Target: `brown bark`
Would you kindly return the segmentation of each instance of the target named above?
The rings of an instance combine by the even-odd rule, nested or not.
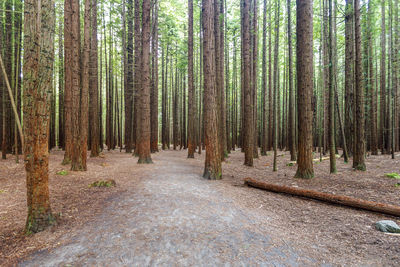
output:
[[[353,155],[353,146],[354,126],[353,122],[354,116],[353,117],[354,97],[354,35],[353,31],[354,27],[353,14],[354,16],[353,5],[353,0],[346,0],[345,21],[345,86],[345,114],[344,118],[345,124],[345,132],[349,146],[349,156]]]
[[[152,74],[151,81],[151,94],[150,98],[151,112],[150,118],[151,122],[151,139],[150,144],[152,153],[158,152],[158,81],[158,36],[158,0],[153,1],[152,34],[151,44],[152,50],[152,69],[151,76]]]
[[[90,128],[90,143],[91,157],[95,157],[99,156],[100,151],[99,128],[99,104],[98,81],[98,52],[97,29],[97,0],[91,0],[91,36],[89,67],[89,77],[90,81],[89,88],[89,99],[90,101],[89,106]]]
[[[80,51],[81,48],[80,41],[81,43],[79,7],[79,0],[72,0],[72,8],[73,14],[72,25],[73,55],[72,62],[73,88],[72,105],[73,145],[71,157],[71,170],[76,171],[87,171],[86,161],[87,157],[88,113],[89,71],[90,35],[90,0],[85,0],[84,23],[84,33],[83,52]]]
[[[267,65],[266,59],[267,61],[266,49],[267,43],[266,45],[267,39],[266,40],[267,32],[267,0],[263,0],[263,23],[262,46],[262,79],[261,77],[262,83],[262,126],[261,149],[261,155],[267,155],[268,135],[268,123],[267,119],[268,115],[268,111],[267,107],[268,105],[267,100],[268,96],[267,85],[267,75],[266,71]]]
[[[386,13],[385,8],[385,0],[381,0],[381,14],[382,18],[381,23],[381,49],[380,72],[380,134],[379,132],[380,138],[380,143],[381,153],[384,154],[387,152],[388,132],[387,133],[388,126],[387,124],[388,120],[386,116],[387,112],[386,107],[386,26],[385,17]]]
[[[214,0],[202,0],[202,16],[203,38],[203,62],[204,84],[204,118],[206,155],[204,172],[203,177],[207,179],[221,179],[222,175],[221,159],[220,150],[218,142],[218,133],[217,118],[218,114],[217,109],[217,92],[215,76],[216,71],[215,54],[216,51],[214,35]]]
[[[361,44],[361,37],[360,14],[360,0],[354,0],[354,16],[355,38],[355,102],[354,125],[354,145],[353,167],[357,170],[366,170],[364,157],[365,153],[364,118],[364,93],[362,81],[362,67]]]
[[[135,154],[138,155],[138,134],[139,128],[138,124],[139,122],[139,118],[141,110],[138,108],[140,104],[141,78],[141,48],[142,44],[141,21],[141,15],[140,0],[134,0],[134,96],[133,103],[134,101],[133,131],[133,144],[135,148]]]
[[[58,147],[61,148],[65,149],[65,129],[64,124],[65,126],[64,107],[64,55],[63,32],[63,21],[60,17],[59,22],[59,31],[58,35],[59,41],[58,39],[59,56],[58,73],[59,89],[58,87],[59,99],[58,104],[59,104],[58,135]],[[59,14],[62,15],[64,14]]]
[[[291,6],[291,0],[287,0],[288,12],[288,73],[289,85],[288,83],[289,89],[289,125],[288,129],[289,137],[289,146],[291,158],[291,161],[296,161],[297,157],[296,148],[296,132],[295,128],[296,124],[295,111],[295,94],[293,86],[292,54],[292,37]]]
[[[152,163],[150,152],[150,0],[143,0],[142,5],[142,39],[141,48],[142,46],[141,55],[141,85],[139,95],[139,103],[138,110],[140,109],[137,119],[138,133],[136,145],[139,158],[137,163]]]
[[[196,110],[195,103],[195,96],[193,76],[193,0],[189,0],[188,3],[188,158],[194,158],[194,153],[196,148],[195,137],[195,114]]]
[[[254,157],[253,148],[254,143],[253,139],[254,137],[253,130],[253,113],[251,79],[250,36],[250,8],[251,0],[243,0],[242,3],[242,45],[243,85],[243,107],[244,105],[243,124],[242,130],[243,136],[243,144],[245,155],[245,160],[244,164],[248,166],[253,166],[253,155]]]
[[[304,197],[319,200],[324,202],[336,204],[344,206],[376,212],[395,216],[400,217],[400,206],[398,206],[387,204],[359,199],[351,197],[321,192],[306,189],[302,189],[291,187],[272,184],[267,183],[255,180],[251,178],[247,178],[244,180],[246,185],[256,188],[278,193],[282,193],[289,194],[295,196]]]
[[[125,147],[126,153],[132,153],[132,139],[133,135],[132,131],[133,123],[133,96],[134,92],[133,61],[133,0],[128,0],[127,5],[127,22],[128,26],[127,39],[127,63],[126,80],[125,95],[124,93],[125,99]]]
[[[297,0],[297,22],[296,26],[297,42],[296,56],[297,56],[296,64],[297,76],[297,86],[298,98],[297,97],[298,110],[303,111],[298,113],[298,154],[297,163],[298,167],[296,177],[301,178],[311,178],[314,176],[312,156],[312,121],[313,117],[312,108],[313,82],[313,27],[312,16],[313,12],[312,7],[312,0]]]
[[[73,130],[72,121],[72,103],[73,69],[70,67],[65,67],[67,61],[69,66],[71,66],[73,57],[72,20],[72,13],[73,15],[72,6],[72,0],[65,0],[64,3],[64,81],[64,113],[63,111],[64,119],[65,150],[64,157],[62,164],[67,164],[71,163],[72,143],[72,128]]]
[[[43,230],[54,222],[54,218],[51,213],[48,182],[49,172],[48,164],[49,162],[48,143],[50,102],[50,93],[52,86],[52,75],[53,69],[48,67],[52,65],[54,57],[53,47],[55,23],[54,2],[51,0],[44,0],[40,1],[32,0],[25,0],[24,52],[24,117],[25,121],[24,125],[24,129],[26,140],[24,151],[25,157],[25,167],[27,175],[27,196],[28,214],[26,224],[26,232],[38,232]]]

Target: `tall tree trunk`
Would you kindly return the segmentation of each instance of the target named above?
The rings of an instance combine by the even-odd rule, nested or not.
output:
[[[141,21],[141,17],[140,0],[134,0],[134,101],[134,106],[133,129],[133,140],[135,148],[135,154],[138,155],[138,150],[137,152],[138,146],[139,128],[138,124],[141,110],[139,109],[140,101],[141,96],[140,95],[142,85],[141,84],[142,79],[141,76],[142,75],[141,70],[141,48],[142,44]]]
[[[289,146],[291,158],[291,161],[296,161],[297,156],[296,149],[296,132],[295,128],[296,124],[295,111],[295,94],[293,86],[292,55],[292,37],[291,6],[291,0],[287,0],[288,16],[288,64],[289,71],[288,69],[289,78],[288,76],[289,82],[289,125],[288,129],[289,133]]]
[[[89,80],[89,67],[90,45],[90,0],[85,0],[84,23],[84,31],[83,52],[80,51],[80,29],[79,6],[79,0],[73,3],[73,42],[74,48],[73,69],[73,112],[72,116],[73,126],[73,142],[72,155],[71,170],[78,171],[87,170],[86,162],[87,156],[88,116],[88,102]],[[78,58],[82,55],[82,59]]]
[[[334,79],[334,75],[333,68],[334,64],[333,59],[333,15],[334,17],[333,9],[332,0],[329,0],[329,34],[328,38],[329,38],[328,42],[329,64],[329,123],[329,140],[330,162],[330,173],[336,173],[336,158],[335,151],[336,153],[335,134],[336,134],[335,127],[335,102]]]
[[[243,123],[243,145],[245,152],[245,160],[244,164],[248,166],[253,166],[253,155],[254,157],[253,148],[254,143],[253,138],[254,138],[253,129],[254,131],[253,122],[253,114],[251,82],[251,72],[250,37],[250,10],[251,0],[242,0],[242,38],[243,36],[242,45],[242,49],[243,81],[242,83],[244,87],[242,88],[243,94],[244,106]]]
[[[360,14],[360,0],[354,0],[354,12],[355,46],[355,102],[354,127],[355,131],[354,137],[354,141],[355,145],[354,147],[353,168],[364,171],[366,170],[365,161],[364,154],[365,156],[364,114],[364,93],[362,81],[362,67],[361,44],[361,37]]]
[[[127,5],[127,22],[128,26],[127,39],[127,66],[126,75],[127,75],[126,79],[125,96],[124,94],[125,100],[125,135],[124,133],[125,141],[125,149],[126,153],[132,153],[132,139],[133,135],[132,131],[133,121],[133,92],[134,88],[133,73],[133,0],[128,0]]]
[[[369,70],[369,78],[368,78],[370,86],[370,110],[371,108],[370,117],[370,129],[371,151],[373,155],[378,155],[378,146],[377,125],[377,116],[376,103],[377,99],[375,99],[375,91],[378,88],[374,88],[375,84],[374,75],[374,69],[373,64],[374,66],[373,45],[373,24],[372,26],[373,13],[371,4],[371,0],[369,0],[368,5],[368,40],[368,50],[369,58],[368,56]]]
[[[297,18],[296,30],[297,38],[297,45],[296,54],[297,58],[296,62],[297,72],[297,85],[298,99],[297,97],[298,109],[303,112],[298,112],[298,155],[297,162],[298,168],[296,173],[296,177],[301,178],[312,178],[314,174],[313,168],[312,145],[312,117],[313,119],[312,108],[313,82],[313,23],[312,19],[313,9],[313,0],[297,0],[297,10],[296,14]]]
[[[95,157],[99,156],[100,149],[99,130],[99,104],[98,81],[98,52],[97,29],[97,0],[91,0],[91,40],[90,48],[89,77],[90,81],[89,90],[89,96],[90,101],[89,105],[90,127],[91,141],[90,143],[91,157]]]
[[[196,110],[195,103],[195,96],[193,76],[193,0],[189,0],[188,3],[188,114],[188,158],[194,158],[194,154],[196,146],[195,141],[195,114]]]
[[[267,107],[267,99],[268,95],[267,86],[267,75],[266,71],[267,65],[266,59],[267,57],[266,53],[267,39],[266,40],[267,32],[267,27],[266,23],[267,13],[267,0],[263,0],[263,24],[262,47],[262,101],[262,126],[261,151],[261,155],[267,155],[268,135],[268,127],[267,118],[268,114]]]
[[[280,1],[278,0],[275,6],[275,31],[274,64],[274,85],[273,108],[273,146],[274,152],[273,171],[277,171],[277,157],[278,135],[278,129],[279,125],[278,118],[278,109],[279,109],[278,105],[279,99],[278,101],[279,89],[279,72],[278,67],[279,45],[279,29]],[[312,76],[312,71],[311,74]]]
[[[386,116],[387,112],[386,107],[386,66],[386,31],[385,12],[386,14],[385,7],[385,0],[381,0],[381,14],[382,18],[381,23],[381,50],[380,73],[380,143],[381,153],[384,154],[386,153],[387,141],[388,137],[387,132],[388,127],[387,123],[388,121]]]
[[[151,122],[151,139],[150,143],[151,147],[151,152],[153,153],[158,152],[158,81],[158,36],[158,0],[153,1],[152,32],[152,40],[151,38],[152,43],[151,48],[152,46],[152,59],[151,96],[150,102],[151,108],[151,113],[150,118]]]
[[[73,18],[72,1],[70,0],[65,0],[64,3],[64,62],[64,111],[63,113],[64,117],[65,151],[64,155],[63,164],[67,164],[71,163],[72,146],[73,138],[72,132],[73,128],[72,123],[72,103],[73,73],[73,69],[70,67],[66,68],[66,61],[71,66],[73,57],[73,49],[72,22]]]
[[[138,158],[138,163],[152,163],[150,148],[150,58],[149,60],[150,52],[150,0],[143,0],[142,5],[142,34],[141,73],[141,84],[139,96],[139,104],[138,111],[140,108],[137,124],[138,122],[138,128],[137,145],[139,160]]]
[[[345,132],[349,146],[349,156],[353,155],[354,145],[353,139],[354,133],[354,125],[353,121],[354,117],[354,109],[353,111],[354,103],[354,31],[354,26],[353,15],[354,17],[353,2],[355,0],[346,0],[345,19],[345,79],[345,115],[344,119],[345,123]]]
[[[54,57],[53,51],[54,39],[55,21],[54,2],[51,0],[44,0],[40,1],[32,0],[25,0],[24,54],[24,117],[25,149],[24,147],[26,177],[28,214],[26,224],[26,232],[38,232],[43,230],[54,222],[54,218],[51,213],[48,182],[49,172],[49,163],[48,142],[50,97],[50,93],[52,86],[52,81],[53,69],[48,67],[52,65]]]
[[[214,0],[202,0],[202,16],[203,38],[203,48],[204,50],[203,55],[204,89],[204,117],[206,156],[203,177],[207,179],[221,179],[222,175],[221,157],[221,153],[218,142],[217,107],[217,92],[215,76],[216,69],[215,56],[216,51],[214,35]]]

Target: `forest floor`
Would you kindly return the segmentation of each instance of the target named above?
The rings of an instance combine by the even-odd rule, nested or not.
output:
[[[383,219],[390,219],[399,222],[398,218],[250,188],[243,185],[243,178],[250,177],[278,184],[294,186],[398,205],[400,205],[400,188],[394,185],[400,181],[385,177],[385,173],[400,172],[400,155],[394,161],[388,156],[371,156],[367,158],[367,172],[354,172],[350,164],[345,164],[341,158],[337,160],[338,174],[329,175],[329,159],[315,165],[315,179],[305,181],[293,178],[297,166],[289,166],[289,153],[279,152],[277,173],[272,172],[272,153],[255,160],[255,166],[250,168],[243,165],[243,154],[238,151],[233,152],[223,165],[223,181],[206,181],[201,177],[204,161],[204,153],[194,159],[186,159],[186,151],[164,151],[153,155],[154,165],[138,165],[131,155],[117,151],[105,152],[102,158],[89,158],[87,172],[70,172],[66,175],[57,175],[58,171],[67,170],[62,164],[63,151],[53,151],[50,160],[50,191],[52,210],[58,217],[58,224],[41,233],[27,236],[23,232],[26,214],[26,193],[23,163],[16,164],[14,157],[0,162],[0,265],[45,266],[100,266],[193,265],[214,265],[319,266],[400,266],[400,236],[381,233],[374,229],[374,222]],[[117,186],[108,188],[94,188],[88,187],[93,181],[115,179]]]

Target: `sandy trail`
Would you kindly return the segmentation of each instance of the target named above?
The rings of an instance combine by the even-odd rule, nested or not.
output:
[[[194,161],[182,158],[173,151],[165,151],[154,156],[155,164],[145,168],[144,177],[138,185],[122,194],[111,198],[102,215],[78,230],[65,235],[61,246],[51,251],[39,251],[19,265],[24,266],[147,266],[151,265],[172,266],[247,266],[251,265],[272,266],[306,266],[321,264],[295,249],[289,241],[282,240],[274,234],[270,224],[264,224],[270,219],[267,213],[258,213],[254,210],[240,208],[233,199],[223,193],[224,187],[221,183],[205,180],[201,177],[202,167]],[[135,163],[126,167],[120,172],[129,172],[130,168],[139,168]]]

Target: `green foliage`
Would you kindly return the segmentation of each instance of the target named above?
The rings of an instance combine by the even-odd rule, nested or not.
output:
[[[396,173],[388,173],[384,175],[387,176],[385,177],[396,179],[400,179],[400,174]]]
[[[55,174],[63,176],[68,175],[68,171],[64,170],[60,170],[62,171],[59,171]]]
[[[0,194],[5,193],[7,191],[0,189]]]
[[[92,187],[108,187],[106,188],[116,186],[116,182],[113,180],[99,180],[101,181],[97,181],[89,185],[90,189]]]

